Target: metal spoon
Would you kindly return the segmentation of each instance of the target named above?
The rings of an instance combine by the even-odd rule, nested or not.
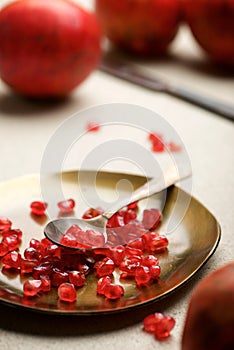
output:
[[[88,230],[92,230],[100,232],[104,235],[105,243],[107,240],[106,225],[109,219],[119,210],[129,204],[143,199],[160,192],[166,189],[177,182],[190,176],[191,176],[191,169],[187,166],[181,167],[179,172],[177,167],[173,162],[167,169],[163,174],[163,177],[159,178],[154,178],[150,180],[133,192],[130,199],[128,198],[121,199],[120,201],[116,201],[114,205],[102,214],[98,216],[91,219],[86,220],[75,218],[65,218],[54,220],[48,223],[44,229],[44,233],[47,238],[54,243],[62,247],[74,249],[78,250],[80,248],[75,248],[61,244],[61,240],[64,234],[72,225],[76,225],[80,227],[84,231]],[[97,247],[93,247],[88,249],[93,249]]]

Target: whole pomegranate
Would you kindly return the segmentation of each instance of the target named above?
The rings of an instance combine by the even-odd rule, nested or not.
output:
[[[19,93],[31,97],[47,98],[50,97],[58,97],[66,95],[83,81],[95,69],[99,62],[101,51],[100,45],[101,35],[99,24],[94,14],[88,12],[73,2],[68,0],[19,0],[5,6],[0,12],[0,76],[3,81]]]
[[[164,54],[167,49],[169,44],[173,39],[177,32],[180,20],[181,11],[180,0],[96,0],[95,3],[96,12],[102,26],[103,32],[116,46],[136,54],[145,55],[157,55]]]
[[[234,349],[234,261],[219,268],[206,277],[198,284],[193,293],[190,301],[184,328],[182,340],[182,350],[229,350]]]
[[[185,18],[190,27],[195,38],[200,45],[210,56],[213,60],[226,65],[234,67],[234,0],[184,0]]]

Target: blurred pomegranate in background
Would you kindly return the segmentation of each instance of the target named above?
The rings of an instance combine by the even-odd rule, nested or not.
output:
[[[230,261],[212,272],[197,284],[191,296],[185,321],[181,343],[181,350],[229,350],[234,349],[234,261]]]
[[[54,97],[58,97],[66,95],[87,78],[87,77],[98,65],[101,53],[101,33],[99,24],[94,14],[88,12],[73,2],[68,0],[55,0],[51,1],[43,0],[19,0],[5,6],[0,12],[0,75],[3,81],[19,93],[27,96],[43,98]]]
[[[234,67],[234,0],[182,0],[183,2],[185,13],[185,19],[189,25],[195,38],[200,45],[209,55],[214,60],[225,65]]]
[[[110,41],[118,47],[135,54],[146,55],[159,55],[164,54],[177,32],[181,16],[180,0],[99,0],[95,0],[95,5],[97,17],[99,18],[104,33]]]

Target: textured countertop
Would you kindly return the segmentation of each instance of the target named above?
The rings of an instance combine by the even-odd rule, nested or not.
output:
[[[36,350],[42,349],[55,350],[67,348],[71,350],[80,349],[91,350],[112,349],[141,350],[162,349],[179,350],[184,320],[189,299],[191,292],[200,279],[219,266],[234,259],[233,229],[234,225],[233,210],[234,186],[234,126],[233,122],[162,93],[155,93],[119,80],[96,70],[68,99],[59,103],[37,103],[15,96],[4,84],[0,82],[0,180],[3,181],[27,174],[38,173],[45,148],[56,129],[68,118],[82,109],[97,105],[115,102],[136,104],[153,110],[164,118],[180,136],[188,152],[193,169],[193,185],[192,194],[214,214],[221,226],[222,236],[217,250],[208,262],[188,284],[165,299],[149,307],[149,312],[156,310],[165,312],[176,318],[176,325],[169,339],[160,343],[147,333],[143,332],[140,312],[127,315],[125,319],[120,315],[107,321],[100,319],[89,320],[85,318],[77,322],[76,317],[65,321],[77,324],[77,333],[64,336],[62,322],[43,315],[31,314],[26,311],[0,304],[0,349]],[[150,74],[162,77],[175,84],[179,84],[205,95],[209,95],[224,102],[233,103],[234,89],[234,75],[215,67],[206,61],[201,51],[193,40],[188,29],[184,26],[173,44],[170,58],[163,60],[137,63]],[[41,323],[57,328],[57,334],[34,334],[39,332]],[[94,332],[96,323],[100,323],[99,332]],[[71,163],[67,167],[73,168]],[[78,325],[82,321],[82,328]]]

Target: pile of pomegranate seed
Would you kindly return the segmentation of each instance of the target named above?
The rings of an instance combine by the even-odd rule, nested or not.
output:
[[[96,291],[99,296],[111,300],[120,299],[124,294],[124,288],[121,281],[128,279],[134,280],[138,288],[144,288],[158,281],[161,271],[157,254],[166,250],[168,246],[168,239],[155,231],[162,219],[161,213],[155,209],[144,209],[142,220],[137,220],[138,203],[136,202],[117,212],[109,221],[107,233],[108,239],[106,243],[102,234],[91,230],[83,231],[76,225],[71,226],[65,233],[62,239],[62,244],[83,249],[75,251],[60,247],[52,243],[46,237],[39,240],[32,237],[27,248],[21,254],[19,250],[22,238],[22,230],[12,228],[12,222],[7,218],[0,217],[0,231],[1,235],[0,250],[0,257],[3,270],[18,272],[21,276],[29,278],[23,283],[23,293],[25,297],[31,298],[49,292],[52,288],[57,290],[59,300],[69,303],[76,303],[77,290],[87,284],[87,275],[93,272],[97,279]],[[155,336],[159,339],[165,337],[169,333],[172,322],[167,318],[166,321],[161,321],[159,330],[154,329]],[[36,215],[44,215],[48,204],[38,201],[31,204],[31,212]],[[59,209],[64,212],[72,211],[75,205],[75,201],[70,199],[58,203]],[[103,212],[100,208],[90,208],[83,214],[83,218],[92,218]],[[115,282],[114,275],[117,270],[119,277],[119,282]],[[146,332],[150,323],[146,320],[145,327]],[[157,321],[151,319],[151,325]],[[96,247],[90,251],[85,249]]]
[[[171,331],[174,327],[175,325],[175,321],[173,317],[164,315],[165,314],[159,313],[153,313],[155,314],[151,314],[144,318],[143,322],[144,330],[145,331],[154,334],[155,338],[159,340],[162,340],[168,337],[169,337]]]

